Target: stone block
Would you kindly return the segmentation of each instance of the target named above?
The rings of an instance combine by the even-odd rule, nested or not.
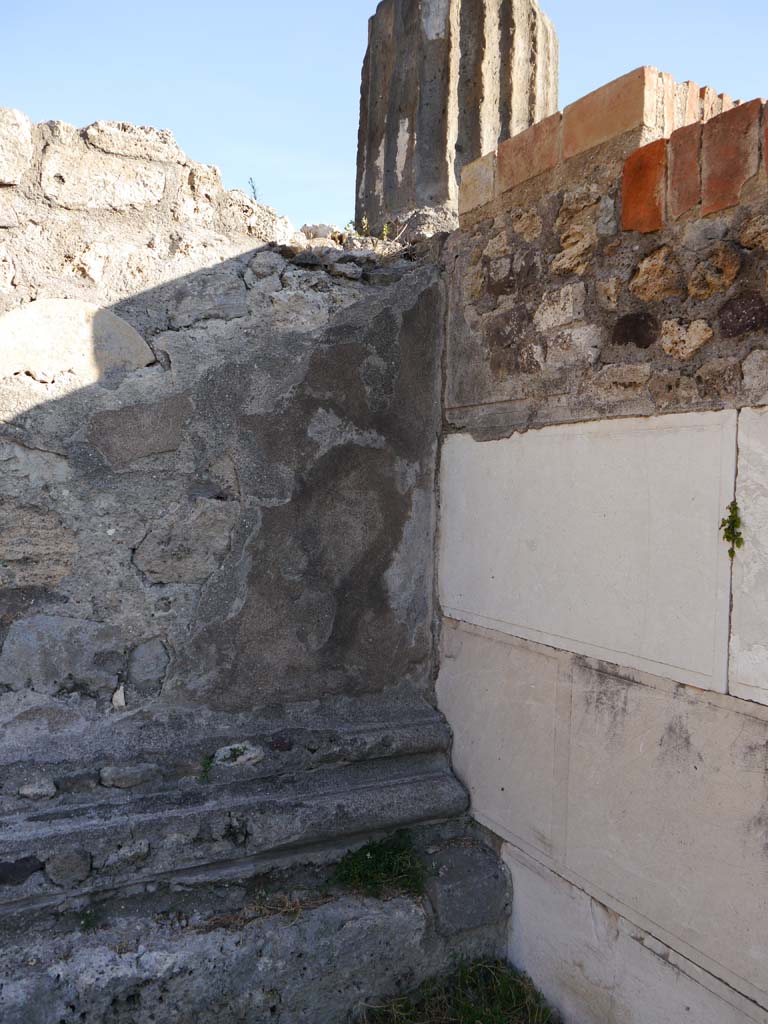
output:
[[[497,194],[505,193],[516,186],[557,166],[561,158],[561,145],[562,115],[558,112],[516,136],[501,143],[498,149],[498,160],[495,186]]]
[[[440,588],[443,610],[452,618],[549,645],[663,675],[698,687],[726,691],[730,562],[715,526],[731,498],[735,469],[735,412],[606,421],[546,428],[487,444],[458,434],[448,437],[443,447],[441,494]],[[642,501],[636,491],[642,480]]]
[[[43,508],[34,507],[9,499],[0,499],[0,587],[12,588],[41,586],[46,588],[60,583],[71,571],[79,548],[73,530],[66,527],[57,513]]]
[[[99,775],[100,784],[106,788],[129,789],[144,785],[160,778],[160,770],[156,764],[135,764],[131,765],[106,766],[101,769]]]
[[[187,512],[153,527],[134,553],[134,565],[154,583],[201,583],[219,568],[224,557],[229,549],[231,533],[240,515],[240,503],[198,498],[194,507]]]
[[[46,614],[37,614],[16,621],[11,625],[0,654],[0,685],[14,691],[30,690],[44,694],[62,696],[75,693],[93,697],[111,697],[118,684],[118,676],[125,667],[125,647],[120,631],[114,626],[86,620]]]
[[[247,316],[249,310],[245,284],[242,278],[234,268],[223,268],[194,275],[176,284],[173,290],[173,300],[170,306],[169,313],[171,328],[177,329],[189,326],[199,321],[214,319],[230,319]]]
[[[465,166],[462,173],[459,197],[459,214],[464,215],[479,209],[491,203],[494,197],[497,154],[493,151]]]
[[[555,651],[524,644],[506,635],[446,620],[442,634],[441,667],[437,685],[438,705],[453,729],[453,768],[469,791],[473,817],[494,832],[545,855],[554,851],[556,836],[552,810],[556,784],[557,696],[561,657]]]
[[[0,186],[19,185],[30,166],[33,154],[32,125],[28,118],[17,110],[6,108],[0,108]]]
[[[71,887],[85,881],[90,876],[92,865],[92,858],[90,853],[83,849],[75,847],[56,853],[45,862],[45,872],[51,882],[58,886],[65,887]]]
[[[661,344],[665,353],[680,360],[688,360],[700,349],[713,338],[714,332],[708,323],[702,319],[689,323],[679,320],[667,320],[662,323],[661,338]]]
[[[622,198],[622,230],[649,233],[660,230],[664,226],[666,210],[667,154],[667,140],[660,139],[638,150],[626,160],[623,171]]]
[[[671,245],[664,245],[655,250],[640,261],[630,282],[629,289],[635,297],[649,303],[655,303],[666,299],[679,298],[685,294],[685,284],[681,268],[674,250]]]
[[[719,985],[664,943],[607,907],[603,901],[515,850],[512,846],[504,846],[503,857],[512,877],[515,895],[510,930],[509,956],[514,966],[527,973],[566,1024],[605,1024],[616,1021],[631,1021],[635,1024],[677,1024],[689,1020],[698,1024],[743,1024],[754,1019],[745,999],[738,1003],[724,985]]]
[[[700,123],[696,122],[680,129],[672,134],[668,146],[669,173],[668,178],[668,208],[670,219],[676,220],[699,205],[701,198],[701,172],[700,155],[702,128]]]
[[[131,371],[148,365],[155,360],[153,352],[133,327],[110,311],[77,299],[40,299],[0,316],[0,379],[24,374],[42,383],[54,383],[62,374],[74,375],[82,385],[95,383],[111,370]]]
[[[166,674],[169,662],[169,655],[165,645],[160,638],[154,638],[134,647],[130,654],[128,664],[128,681],[131,695],[136,694],[140,696],[154,696],[158,693]]]
[[[768,471],[768,411],[761,409],[743,409],[740,415],[739,430],[739,470],[736,494],[742,518],[745,546],[737,552],[734,562],[733,607],[730,667],[730,692],[739,697],[768,705],[768,495],[765,484]]]
[[[98,413],[92,418],[88,430],[88,439],[105,457],[113,468],[121,468],[152,455],[175,451],[179,448],[184,434],[184,429],[193,412],[192,404],[186,396],[176,395],[151,404],[137,405]]]
[[[758,173],[760,144],[759,136],[763,104],[761,100],[754,100],[719,115],[704,125],[702,145],[702,212],[704,216],[738,205],[744,185]]]
[[[659,73],[655,68],[641,67],[597,90],[565,108],[563,115],[563,156],[566,160],[635,129],[657,126],[657,102],[659,87]]]
[[[183,162],[185,157],[175,140],[171,132],[151,127],[141,127],[122,122],[100,121],[87,127],[83,133],[89,145],[106,153],[141,160],[174,163]]]
[[[507,918],[511,897],[503,867],[495,854],[480,845],[452,845],[445,848],[429,859],[429,874],[426,884],[426,892],[436,914],[436,928],[439,934],[450,936],[497,924]]]
[[[139,208],[156,205],[164,198],[166,180],[166,169],[154,164],[119,157],[88,148],[83,143],[66,146],[53,144],[47,148],[43,157],[41,182],[45,196],[54,204],[71,210],[120,210],[132,207]]]

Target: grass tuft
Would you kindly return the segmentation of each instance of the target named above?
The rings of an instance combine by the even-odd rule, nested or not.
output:
[[[396,1000],[385,1006],[367,1008],[361,1024],[557,1024],[558,1017],[548,1007],[529,979],[504,963],[477,963],[462,965],[451,978],[445,980],[428,982],[414,995]]]
[[[425,869],[414,849],[410,836],[404,832],[399,832],[392,837],[381,841],[369,843],[360,849],[346,855],[339,863],[333,877],[335,883],[367,896],[379,899],[402,895],[421,896],[424,892]]]

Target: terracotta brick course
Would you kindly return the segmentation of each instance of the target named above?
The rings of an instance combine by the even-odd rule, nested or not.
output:
[[[667,174],[667,140],[661,139],[639,149],[629,157],[624,166],[622,197],[622,224],[623,230],[648,233],[660,230],[665,222],[665,209]]]
[[[567,159],[632,130],[647,125],[655,125],[657,118],[657,98],[659,86],[659,73],[655,68],[641,67],[577,101],[566,108],[563,115],[563,158]]]
[[[496,185],[496,193],[500,194],[556,166],[561,160],[561,136],[562,114],[558,112],[524,132],[506,141],[499,146]]]
[[[668,146],[668,212],[671,220],[676,220],[699,204],[701,197],[701,185],[700,156],[702,127],[700,123],[694,123],[680,129],[671,136]]]
[[[759,135],[763,104],[761,100],[755,100],[718,115],[704,125],[702,151],[702,191],[704,215],[737,205],[745,183],[757,174],[759,167]]]

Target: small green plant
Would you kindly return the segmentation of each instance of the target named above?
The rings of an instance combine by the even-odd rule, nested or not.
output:
[[[230,748],[228,759],[231,762],[235,762],[246,753],[246,748],[241,746],[237,746]]]
[[[248,181],[249,189],[251,198],[256,202],[259,202],[259,190],[255,182],[253,177],[250,177]]]
[[[724,539],[729,545],[729,555],[731,560],[735,559],[736,551],[744,546],[744,540],[742,530],[742,520],[738,503],[735,499],[728,507],[728,516],[722,520],[721,527]]]
[[[97,913],[91,908],[84,910],[80,918],[80,927],[83,932],[90,932],[96,930],[98,926]]]
[[[201,762],[200,772],[198,776],[198,781],[203,784],[208,784],[210,781],[211,772],[215,763],[215,757],[212,755],[206,755]]]
[[[381,237],[384,242],[388,242],[390,235],[390,227],[389,223],[385,223],[383,227]]]
[[[504,963],[475,963],[462,965],[454,975],[446,980],[428,982],[414,995],[396,1000],[387,1005],[368,1009],[363,1019],[366,1024],[468,1024],[556,1024],[557,1019],[529,979]]]
[[[406,832],[399,832],[390,838],[370,843],[358,850],[347,854],[338,865],[333,877],[333,882],[367,896],[380,899],[402,894],[418,896],[424,893],[424,867],[413,847],[411,838]]]
[[[362,237],[366,237],[366,238],[370,236],[370,227],[369,220],[366,214],[364,214],[361,219],[359,233]]]

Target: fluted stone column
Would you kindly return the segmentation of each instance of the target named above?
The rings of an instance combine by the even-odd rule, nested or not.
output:
[[[551,21],[540,11],[536,0],[382,0],[369,23],[369,43],[363,67],[357,173],[356,218],[359,225],[365,216],[373,232],[379,233],[387,222],[397,230],[409,222],[408,233],[427,233],[456,226],[458,185],[463,166],[558,109],[558,40]]]

